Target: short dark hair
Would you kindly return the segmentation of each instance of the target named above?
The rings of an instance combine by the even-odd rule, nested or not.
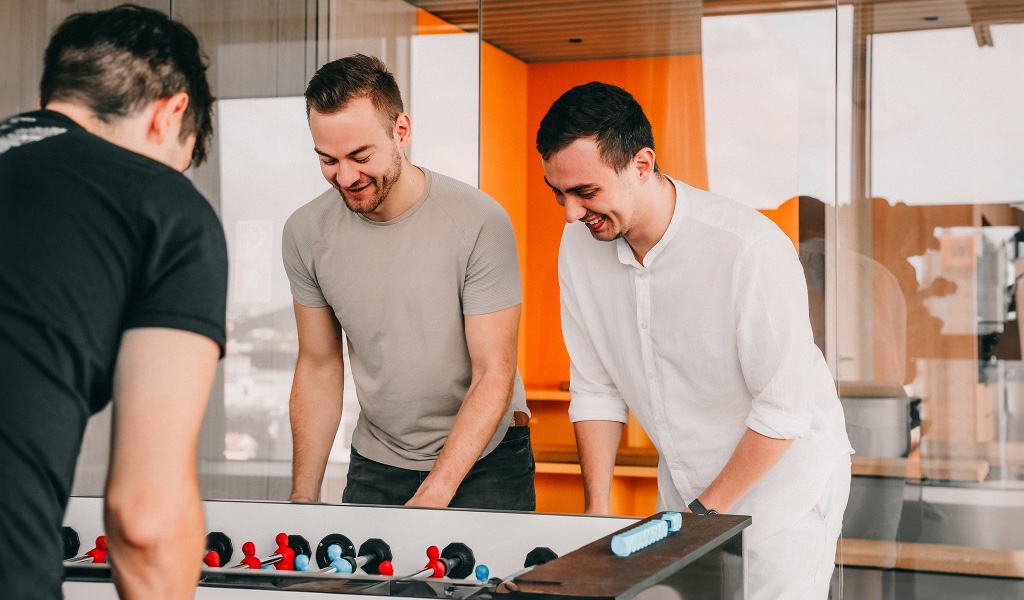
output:
[[[594,138],[598,146],[602,160],[617,172],[624,170],[640,150],[646,147],[654,150],[654,139],[651,125],[638,102],[625,89],[601,82],[592,82],[571,88],[555,101],[542,120],[536,138],[536,147],[544,160],[549,159],[552,154],[565,148],[578,139]]]
[[[53,101],[71,101],[88,107],[102,122],[109,123],[134,114],[153,101],[182,92],[188,93],[189,101],[182,120],[181,140],[195,134],[195,145],[192,155],[192,163],[198,166],[206,157],[207,143],[212,131],[212,109],[214,100],[206,77],[207,64],[194,34],[185,26],[159,11],[132,5],[122,5],[109,10],[71,15],[55,31],[45,52],[43,76],[40,86],[40,102],[43,107]]]
[[[324,64],[312,77],[304,94],[307,106],[307,117],[310,110],[329,115],[341,111],[353,100],[366,97],[370,98],[382,124],[389,133],[393,132],[396,119],[404,110],[400,90],[394,77],[385,64],[378,58],[359,53]]]

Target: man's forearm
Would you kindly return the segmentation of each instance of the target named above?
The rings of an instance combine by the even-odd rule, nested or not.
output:
[[[616,456],[624,425],[616,421],[577,421],[574,425],[584,489],[586,513],[604,515],[610,512],[610,494]]]
[[[728,512],[738,500],[750,490],[782,457],[792,444],[794,440],[772,438],[759,434],[748,428],[744,433],[726,465],[718,476],[699,497],[702,504],[707,508],[722,512]]]
[[[409,504],[413,505],[443,507],[449,504],[462,481],[478,459],[498,428],[509,406],[512,397],[514,376],[506,374],[483,378],[471,387],[462,406],[459,411],[447,440],[431,471]]]
[[[293,441],[293,479],[290,499],[294,502],[317,502],[330,452],[340,423],[343,403],[344,373],[343,366],[311,364],[300,359],[296,367],[290,400],[290,419]]]

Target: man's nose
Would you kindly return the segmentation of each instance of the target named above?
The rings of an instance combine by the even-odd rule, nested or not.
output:
[[[337,165],[335,177],[340,186],[346,188],[356,184],[360,178],[360,174],[357,168],[348,161],[343,160],[339,160]]]
[[[564,206],[564,216],[567,223],[572,223],[582,218],[587,212],[580,201],[571,194],[565,195]]]

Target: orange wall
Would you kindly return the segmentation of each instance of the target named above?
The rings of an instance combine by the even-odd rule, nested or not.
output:
[[[543,170],[533,142],[542,117],[556,98],[573,86],[597,80],[623,87],[636,97],[653,125],[659,167],[666,173],[702,190],[708,187],[705,148],[702,65],[701,56],[681,56],[529,65],[485,42],[481,44],[480,153],[480,188],[498,201],[509,213],[516,233],[524,290],[524,301],[519,340],[519,368],[527,387],[552,388],[569,378],[569,360],[561,336],[557,271],[557,253],[564,223],[563,214],[543,180]],[[762,211],[798,244],[798,201],[794,198],[775,210]],[[420,8],[417,18],[418,34],[465,33],[461,29]]]
[[[440,18],[429,12],[422,9],[417,9],[417,35],[449,34],[456,33],[466,33],[464,30]]]
[[[483,43],[481,48],[480,147],[480,189],[496,199],[509,213],[516,234],[519,259],[525,295],[528,288],[527,221],[527,113],[528,69],[525,63],[487,43]],[[520,372],[525,373],[527,355],[526,344],[530,333],[528,307],[524,304],[521,320],[518,351]]]
[[[524,379],[527,387],[553,387],[568,379],[569,361],[561,336],[557,272],[557,252],[562,231],[565,224],[562,212],[544,181],[541,161],[534,148],[534,137],[542,117],[557,98],[573,86],[597,80],[623,87],[632,94],[643,107],[653,126],[659,165],[664,172],[693,186],[707,189],[703,103],[702,62],[699,56],[668,57],[528,65],[528,114],[527,211],[526,292],[525,308],[527,319]]]
[[[794,244],[795,248],[799,251],[799,197],[794,197],[781,204],[777,209],[771,210],[760,210],[760,212],[776,223],[791,240]]]

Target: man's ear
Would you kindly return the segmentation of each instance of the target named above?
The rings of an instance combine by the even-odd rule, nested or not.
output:
[[[646,147],[638,151],[635,155],[632,163],[642,181],[646,181],[655,171],[656,159],[653,149]]]
[[[405,113],[400,113],[395,123],[394,132],[395,140],[399,147],[404,149],[411,143],[411,118]]]
[[[152,104],[152,115],[149,120],[147,135],[151,141],[161,146],[169,135],[175,138],[179,135],[184,114],[189,102],[189,96],[182,91],[171,96],[155,100]]]

